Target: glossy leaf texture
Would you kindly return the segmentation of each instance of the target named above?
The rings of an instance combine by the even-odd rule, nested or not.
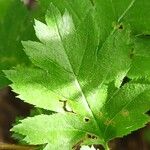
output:
[[[150,107],[150,85],[142,81],[133,81],[138,77],[130,76],[132,81],[124,83],[124,78],[132,71],[134,72],[135,67],[132,67],[134,63],[134,59],[131,55],[137,46],[136,41],[137,34],[142,34],[147,31],[149,32],[148,26],[144,24],[142,29],[135,27],[134,18],[136,21],[135,10],[137,11],[137,5],[142,4],[138,1],[128,1],[124,4],[117,1],[107,1],[97,0],[89,6],[90,1],[83,1],[79,7],[79,0],[71,2],[64,1],[60,6],[56,0],[48,9],[46,16],[46,24],[36,20],[34,28],[37,36],[40,42],[30,41],[23,42],[24,50],[32,62],[37,67],[30,67],[18,66],[13,70],[5,71],[6,76],[13,82],[11,86],[14,91],[19,94],[18,97],[27,102],[41,108],[56,112],[52,115],[39,115],[34,117],[30,117],[23,120],[17,125],[13,127],[12,131],[21,134],[25,136],[24,141],[30,144],[36,145],[45,144],[44,150],[54,149],[63,149],[68,150],[75,149],[80,145],[87,145],[102,144],[105,149],[109,149],[107,145],[110,140],[117,137],[121,137],[130,133],[144,126],[150,119],[146,113]],[[75,11],[77,9],[70,7],[74,4],[83,10],[84,6],[88,6],[86,14],[80,14],[82,18],[77,20]],[[139,46],[142,46],[143,42],[139,41]],[[145,0],[143,5],[149,2]],[[130,12],[132,15],[132,20],[130,17]],[[112,13],[115,9],[115,15]],[[143,51],[147,50],[144,47]],[[107,14],[106,10],[109,10]]]

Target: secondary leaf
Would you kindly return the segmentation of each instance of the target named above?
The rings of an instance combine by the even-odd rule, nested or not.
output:
[[[42,18],[45,13],[46,9],[43,9],[43,5],[39,4],[38,5],[38,12],[35,8],[35,10],[28,10],[21,0],[7,0],[9,1],[4,0],[0,0],[0,88],[2,88],[10,84],[10,81],[4,77],[4,75],[1,70],[11,69],[10,68],[20,64],[26,65],[30,64],[30,62],[28,58],[24,52],[22,50],[21,40],[28,40],[26,39],[36,40],[36,37],[34,32],[33,23],[34,25],[33,17],[39,18],[39,19],[43,20]]]
[[[32,25],[28,19],[30,19],[30,17],[29,13],[26,9],[22,2],[17,0],[10,0],[7,2],[3,0],[1,0],[0,3],[1,6],[3,7],[0,19],[0,88],[5,86],[8,85],[9,81],[6,80],[1,70],[5,69],[9,69],[11,67],[16,65],[16,64],[29,62],[28,58],[26,56],[22,50],[21,52],[22,47],[20,43],[21,39],[27,39],[31,36],[35,37],[32,29]],[[26,32],[28,29],[29,33],[29,37]],[[14,9],[14,8],[16,8],[15,12]],[[25,26],[26,23],[26,28]]]
[[[100,34],[103,36],[99,37],[104,39],[110,33],[112,26],[116,26],[116,23],[120,22],[121,23],[127,23],[131,25],[132,31],[135,34],[150,34],[150,19],[149,21],[150,11],[149,12],[150,5],[149,0],[142,0],[144,1],[138,0],[127,0],[123,1],[113,0],[94,0],[94,2],[96,9],[95,13],[97,14],[96,18],[98,19],[100,30]],[[123,24],[120,28],[124,28]]]
[[[139,37],[135,39],[135,47],[131,55],[132,59],[133,57],[133,62],[132,67],[129,72],[128,75],[131,78],[140,78],[144,77],[145,78],[150,79],[150,66],[149,68],[150,60],[150,40],[149,36],[141,36],[143,37]]]

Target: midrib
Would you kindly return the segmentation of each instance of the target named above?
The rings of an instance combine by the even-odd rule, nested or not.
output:
[[[56,17],[53,11],[52,11],[55,21],[57,29],[58,34],[60,38],[60,40],[62,44],[64,51],[69,63],[70,67],[71,70],[75,80],[74,80],[76,84],[78,89],[82,96],[82,99],[89,113],[94,119],[94,121],[97,126],[99,130],[100,136],[101,138],[102,133],[101,135],[101,130],[98,122],[97,119],[94,114],[90,107],[90,104],[88,102],[80,84],[76,75],[75,74],[74,70],[71,63],[66,51],[66,48],[63,42],[63,39],[59,30],[59,28]],[[118,24],[121,20],[126,14],[134,4],[136,0],[132,0],[131,2],[121,15],[118,20]],[[107,41],[108,39],[116,30],[114,27],[110,32],[110,33],[105,40],[102,45],[100,49],[102,48]],[[107,78],[107,76],[110,71],[110,70],[109,68],[106,74],[103,79],[99,85],[101,86],[105,81]],[[105,105],[104,103],[104,105],[103,108]],[[106,131],[106,128],[105,129]]]
[[[70,60],[67,54],[65,44],[64,46],[63,39],[59,30],[59,26],[58,26],[56,17],[53,11],[53,14],[56,24],[57,29],[60,39],[61,42],[65,53],[69,63],[71,69],[74,77],[75,81],[76,84],[78,89],[80,92],[82,96],[82,99],[89,113],[94,119],[94,121],[99,131],[100,134],[101,132],[101,131],[95,116],[92,110],[91,109],[89,104],[84,93],[78,80],[76,76],[71,63],[70,64]]]

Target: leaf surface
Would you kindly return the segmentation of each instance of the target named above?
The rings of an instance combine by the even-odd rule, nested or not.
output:
[[[89,144],[101,144],[107,149],[107,143],[112,139],[116,137],[121,137],[130,133],[134,130],[141,128],[149,121],[149,116],[145,114],[149,109],[150,103],[150,85],[143,82],[130,82],[125,84],[123,80],[132,66],[132,59],[131,55],[134,47],[134,40],[131,30],[133,28],[132,21],[130,26],[125,20],[122,29],[120,22],[117,22],[117,26],[111,26],[113,20],[107,19],[103,12],[109,5],[108,1],[103,5],[98,5],[105,1],[98,0],[93,7],[80,21],[75,19],[72,11],[65,10],[63,14],[58,8],[51,4],[46,15],[46,24],[36,20],[34,28],[37,36],[40,42],[27,41],[23,43],[25,53],[29,56],[29,58],[36,67],[17,67],[13,70],[5,71],[6,76],[14,83],[11,86],[15,92],[19,94],[19,98],[38,107],[56,112],[56,114],[50,115],[40,115],[22,120],[20,124],[16,125],[12,130],[20,134],[25,135],[25,141],[31,144],[46,144],[44,150],[55,149],[64,149],[69,150],[74,149],[80,145]],[[126,9],[130,9],[131,1],[122,6],[118,11],[118,15],[122,18],[122,14],[124,14]],[[114,2],[111,4],[120,4]],[[99,14],[99,19],[97,19]]]
[[[149,36],[141,36],[143,37],[139,37],[135,39],[135,48],[131,54],[131,55],[133,59],[133,63],[131,68],[128,74],[129,78],[143,78],[150,79],[150,68],[149,63],[150,65],[150,40]]]
[[[35,35],[33,25],[34,23],[33,18],[36,17],[42,20],[43,20],[41,16],[44,15],[46,10],[44,9],[42,4],[38,4],[38,12],[35,8],[35,10],[28,10],[21,0],[7,0],[9,1],[4,0],[0,0],[0,88],[2,88],[10,84],[10,81],[4,77],[4,75],[2,71],[3,70],[9,69],[17,65],[30,65],[31,63],[30,61],[22,49],[21,40],[25,40],[29,39],[31,40],[35,40],[37,39]]]
[[[90,144],[102,144],[105,148],[107,142],[113,138],[122,136],[128,134],[133,130],[137,129],[144,126],[149,121],[149,117],[143,113],[149,110],[150,100],[150,93],[146,91],[149,90],[149,85],[133,84],[128,84],[123,87],[109,99],[105,98],[99,97],[99,99],[103,100],[103,104],[93,109],[95,117],[89,117],[72,113],[59,113],[52,115],[41,115],[34,117],[25,119],[20,122],[22,123],[16,126],[11,130],[23,135],[27,135],[24,140],[30,144],[47,144],[45,149],[59,149],[60,147],[69,150],[85,142],[90,140]],[[46,136],[48,132],[49,136]],[[35,133],[38,131],[38,134]],[[96,111],[98,108],[98,112]]]

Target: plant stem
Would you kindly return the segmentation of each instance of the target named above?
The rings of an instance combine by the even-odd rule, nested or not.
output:
[[[109,146],[107,145],[109,144],[105,144],[104,147],[105,150],[110,150]]]
[[[35,150],[38,148],[36,146],[32,146],[18,145],[12,144],[0,143],[0,150],[5,150],[3,149],[8,150],[13,150],[11,149],[16,150]]]

